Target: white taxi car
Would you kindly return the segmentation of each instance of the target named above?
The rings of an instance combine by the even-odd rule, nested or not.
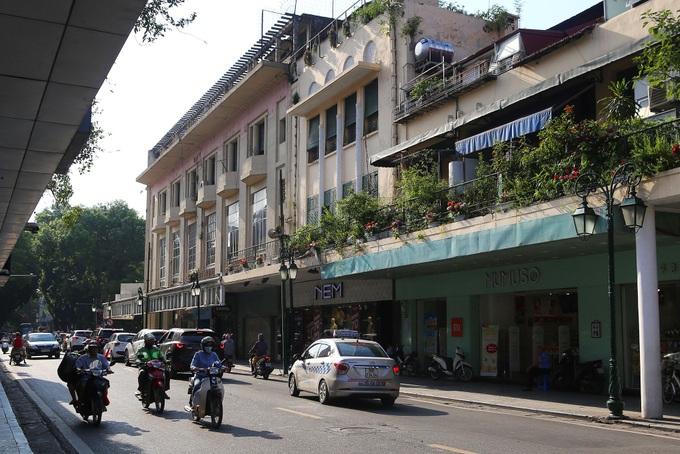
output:
[[[333,330],[332,337],[320,339],[314,342],[300,355],[296,355],[288,377],[289,394],[297,397],[303,391],[318,395],[321,404],[329,404],[332,399],[340,397],[357,398],[379,398],[385,407],[391,407],[399,395],[400,389],[400,370],[395,362],[376,341],[360,339],[356,330]]]

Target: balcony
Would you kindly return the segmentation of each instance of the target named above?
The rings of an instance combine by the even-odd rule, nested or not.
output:
[[[180,208],[178,205],[174,207],[170,207],[166,212],[164,217],[164,221],[166,225],[171,226],[175,226],[179,224],[180,220],[179,212]]]
[[[239,183],[238,172],[226,172],[219,175],[217,179],[217,186],[216,191],[217,195],[223,198],[226,198],[236,194],[239,192]]]
[[[262,154],[260,155],[253,155],[246,159],[241,168],[241,181],[248,185],[252,185],[266,178],[267,172],[267,165],[266,154]]]
[[[203,209],[209,208],[215,205],[216,201],[216,188],[215,184],[208,184],[205,180],[199,185],[197,198],[196,203],[197,206]]]
[[[165,222],[165,214],[161,214],[156,216],[152,219],[152,222],[151,229],[153,233],[164,233],[166,228]]]
[[[179,211],[179,216],[185,219],[191,219],[195,217],[197,210],[196,205],[196,201],[194,198],[186,197],[180,200],[180,204]]]

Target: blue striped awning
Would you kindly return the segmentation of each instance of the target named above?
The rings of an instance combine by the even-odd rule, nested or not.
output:
[[[545,125],[552,117],[552,107],[527,116],[523,117],[506,124],[458,141],[455,144],[456,155],[463,156],[476,151],[491,147],[498,142],[505,142],[518,137],[543,129]]]

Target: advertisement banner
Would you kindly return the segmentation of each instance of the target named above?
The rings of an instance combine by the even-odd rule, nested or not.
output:
[[[498,373],[498,349],[499,327],[498,325],[482,325],[482,333],[481,340],[482,354],[480,372],[480,376],[486,376],[495,377]]]
[[[437,326],[437,317],[435,314],[425,315],[424,347],[423,349],[425,354],[437,354],[437,340],[438,333]]]

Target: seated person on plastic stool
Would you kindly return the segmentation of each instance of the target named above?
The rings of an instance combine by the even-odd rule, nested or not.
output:
[[[550,355],[546,352],[544,346],[539,346],[540,353],[538,357],[538,361],[530,366],[527,370],[527,383],[524,389],[528,391],[532,390],[534,381],[535,378],[551,374],[551,359]]]

